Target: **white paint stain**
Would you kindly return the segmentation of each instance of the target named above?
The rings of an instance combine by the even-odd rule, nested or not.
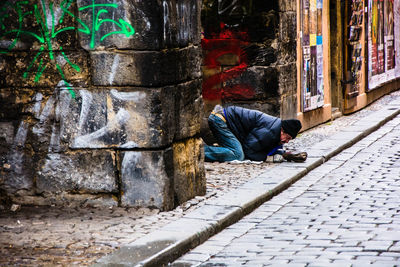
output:
[[[126,143],[122,145],[121,144],[121,148],[128,149],[136,148],[140,146],[136,143],[132,141],[130,141]]]
[[[120,92],[114,89],[113,88],[110,92],[112,97],[119,100],[124,101],[130,101],[139,102],[146,98],[146,94],[143,92]]]
[[[126,125],[129,120],[130,116],[129,112],[124,109],[120,109],[114,119],[109,121],[106,126],[92,133],[75,138],[73,145],[74,148],[87,147],[95,148],[105,146],[104,141],[100,140],[105,136],[111,134],[114,132],[118,132],[122,127]]]
[[[9,40],[1,40],[0,43],[0,48],[6,49],[12,45],[13,43],[13,41]]]
[[[169,24],[169,10],[167,2],[164,0],[163,3],[163,15],[164,23],[163,25],[164,29],[163,33],[164,37],[164,41],[167,41],[167,34],[168,28],[167,28]]]
[[[22,121],[19,126],[17,133],[14,139],[14,147],[23,147],[25,144],[28,131],[28,125],[26,122]]]
[[[65,65],[67,62],[65,58],[63,57],[65,56],[60,56],[62,55],[56,57],[57,64],[58,62],[61,67],[65,66]]]
[[[176,3],[177,15],[179,25],[178,28],[178,39],[181,40],[187,40],[190,30],[190,15],[191,15],[189,11],[190,7],[189,9],[184,1],[183,3]]]
[[[33,107],[33,112],[36,118],[39,118],[40,114],[41,104],[42,99],[43,101],[43,95],[40,93],[38,93],[36,94],[34,99],[35,103]]]
[[[25,145],[26,140],[29,127],[29,124],[23,121],[22,121],[19,126],[13,143],[12,148],[7,155],[7,160],[11,167],[12,172],[9,175],[4,182],[4,186],[9,187],[7,190],[11,189],[14,191],[22,189],[27,189],[31,188],[32,184],[32,179],[26,175],[26,163],[25,154],[23,148]]]
[[[55,120],[53,123],[52,127],[52,131],[50,139],[50,144],[48,150],[50,152],[59,152],[61,147],[61,136],[63,135],[65,128],[65,116],[67,115],[70,103],[70,102],[72,98],[70,94],[66,88],[59,90],[59,100],[57,103],[55,110]],[[59,124],[55,123],[59,121]],[[57,87],[56,90],[58,90]]]
[[[61,13],[62,9],[60,8],[55,8],[54,2],[53,5],[53,9],[54,19],[53,21],[50,9],[50,6],[46,7],[49,9],[49,12],[46,10],[47,15],[46,13],[47,24],[49,31],[50,31],[59,24],[59,20],[61,16]],[[52,25],[52,24],[54,20],[54,25]]]
[[[38,123],[32,128],[32,132],[37,135],[40,136],[44,135],[46,126],[47,126],[51,116],[54,109],[55,102],[55,98],[53,94],[48,100],[45,105],[42,112],[40,114],[39,119],[39,123]]]
[[[56,124],[54,123],[52,126],[52,133],[50,139],[50,143],[49,145],[48,152],[59,152],[60,148],[60,137],[59,130],[60,130]]]
[[[56,120],[59,121],[61,120],[65,112],[66,113],[68,111],[69,107],[72,97],[68,90],[69,89],[61,89],[60,92],[59,100],[57,104],[55,115]]]
[[[119,55],[117,54],[114,58],[111,70],[110,75],[108,80],[110,85],[112,85],[114,80],[118,65],[119,65],[120,59]]]
[[[60,97],[57,111],[56,112],[56,120],[61,121],[63,118],[66,114],[69,108],[72,97],[68,89],[62,89],[60,92]]]
[[[140,152],[126,152],[124,155],[121,165],[121,172],[128,176],[129,177],[133,177],[132,171],[133,167],[137,165],[140,161],[142,157],[142,153]],[[130,184],[133,182],[128,180],[125,180],[126,183]]]
[[[145,28],[141,29],[142,32],[146,32],[150,30],[151,28],[151,24],[149,19],[146,15],[142,10],[136,8],[136,12],[140,14],[139,15],[137,19],[136,17],[136,21],[139,21],[144,22],[145,26]],[[128,15],[130,15],[129,13]],[[130,17],[129,18],[130,20]],[[135,30],[136,32],[136,29]]]
[[[87,120],[88,115],[90,111],[93,99],[93,97],[91,93],[89,91],[85,90],[80,90],[80,94],[82,98],[82,102],[81,111],[79,119],[78,129],[77,134],[80,135],[81,135],[83,130],[84,130],[84,125]]]

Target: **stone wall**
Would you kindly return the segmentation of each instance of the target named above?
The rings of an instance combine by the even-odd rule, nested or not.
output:
[[[197,195],[205,194],[205,179],[202,146],[199,136],[203,105],[201,94],[200,0],[148,0],[144,1],[122,0],[118,1],[104,0],[38,0],[26,2],[10,0],[0,3],[0,190],[15,202],[34,204],[84,204],[158,207],[167,210]]]
[[[205,118],[209,113],[215,104],[220,103],[224,105],[237,105],[260,110],[269,114],[286,118],[295,118],[297,111],[297,102],[296,93],[297,89],[296,50],[296,1],[233,0],[203,0],[202,22],[204,34],[202,41],[204,59],[203,66],[203,95],[205,102]]]

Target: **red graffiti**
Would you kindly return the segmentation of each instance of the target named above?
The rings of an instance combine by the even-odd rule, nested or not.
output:
[[[218,71],[221,66],[220,58],[225,55],[232,54],[238,56],[239,61],[237,65],[227,70],[224,70],[206,79],[203,83],[202,90],[203,98],[207,100],[216,100],[233,97],[244,99],[252,98],[254,95],[254,89],[249,85],[243,84],[227,86],[221,86],[225,82],[231,80],[241,75],[248,68],[248,62],[246,54],[243,49],[243,47],[249,44],[247,32],[234,32],[228,29],[225,29],[225,25],[221,23],[221,32],[213,35],[211,39],[202,39],[202,47],[206,52],[206,56],[203,64],[209,69],[213,69]]]

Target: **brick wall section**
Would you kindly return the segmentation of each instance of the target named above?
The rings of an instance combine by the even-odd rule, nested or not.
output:
[[[9,28],[1,28],[0,36],[0,187],[13,201],[32,204],[82,204],[87,201],[101,205],[141,206],[154,207],[167,210],[195,196],[205,194],[205,180],[202,146],[199,136],[203,106],[201,91],[200,0],[170,0],[122,1],[94,0],[48,1],[25,4],[2,3],[0,19]],[[98,15],[97,22],[92,19]]]

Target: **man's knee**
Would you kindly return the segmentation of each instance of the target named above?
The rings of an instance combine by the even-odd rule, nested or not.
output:
[[[244,153],[242,149],[238,150],[240,149],[235,150],[233,151],[233,155],[234,159],[232,160],[236,160],[243,161],[245,158]]]

